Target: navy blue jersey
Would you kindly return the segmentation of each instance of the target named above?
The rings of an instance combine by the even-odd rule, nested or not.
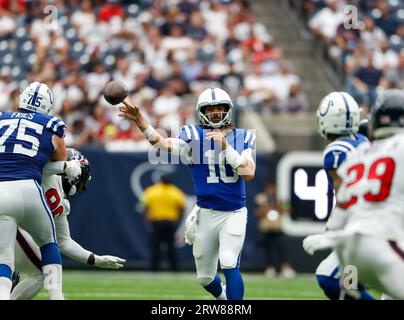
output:
[[[189,125],[181,128],[179,138],[188,143],[192,151],[192,159],[191,168],[195,192],[197,199],[197,204],[199,207],[222,211],[233,211],[242,208],[246,206],[246,201],[245,182],[243,178],[239,177],[236,171],[228,164],[220,147],[216,142],[206,139],[206,133],[210,132],[210,129],[204,129],[198,125]],[[255,149],[255,135],[249,131],[242,129],[234,129],[225,136],[229,144],[240,154],[247,149]]]
[[[355,134],[353,138],[344,138],[338,139],[328,144],[323,153],[323,164],[324,168],[327,173],[328,181],[328,185],[329,211],[330,213],[333,207],[334,191],[333,181],[329,173],[330,170],[337,170],[341,164],[346,160],[347,153],[353,150],[363,143],[369,140],[363,135],[359,134]]]
[[[10,112],[4,112],[0,114],[0,181],[9,181],[29,179],[33,179],[41,184],[42,172],[43,167],[48,161],[49,157],[54,150],[52,139],[53,134],[64,138],[66,127],[63,121],[56,117],[34,113]]]

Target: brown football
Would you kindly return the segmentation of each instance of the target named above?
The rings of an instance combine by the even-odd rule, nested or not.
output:
[[[106,101],[113,105],[115,105],[121,103],[128,95],[128,89],[126,85],[122,81],[118,80],[113,80],[109,82],[108,82],[103,91],[103,94]]]

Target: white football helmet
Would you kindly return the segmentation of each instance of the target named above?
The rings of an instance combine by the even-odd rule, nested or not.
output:
[[[204,126],[215,128],[219,128],[223,126],[231,123],[231,111],[233,104],[228,94],[223,90],[219,88],[208,88],[202,92],[199,96],[196,108],[197,113],[201,124]],[[219,122],[214,122],[209,119],[203,112],[203,108],[207,106],[211,106],[213,105],[226,105],[228,108],[223,117],[223,114]]]
[[[326,139],[328,134],[341,135],[347,135],[356,133],[358,131],[360,122],[360,108],[352,96],[345,92],[331,92],[323,98],[317,111],[318,131],[323,138]]]
[[[54,105],[54,101],[52,93],[48,86],[46,84],[38,82],[33,82],[20,94],[19,99],[19,109],[22,109],[46,115],[53,109]]]

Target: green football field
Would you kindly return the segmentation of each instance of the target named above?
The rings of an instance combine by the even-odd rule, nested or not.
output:
[[[180,273],[174,274],[165,272],[157,273],[130,271],[80,271],[64,270],[63,289],[66,298],[70,300],[128,300],[185,300],[209,300],[213,298],[196,283],[194,273]],[[285,279],[281,278],[269,279],[261,274],[244,273],[245,289],[245,299],[262,300],[275,299],[279,300],[318,299],[326,299],[316,283],[314,275],[300,275],[293,279]],[[47,293],[44,289],[36,299],[48,299]]]

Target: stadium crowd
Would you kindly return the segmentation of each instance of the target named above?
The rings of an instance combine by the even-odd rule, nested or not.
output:
[[[368,112],[374,103],[378,92],[387,88],[404,88],[404,0],[303,0],[300,5],[308,20],[308,27],[315,35],[322,39],[327,56],[336,66],[340,66],[343,71],[346,91],[352,95]]]
[[[55,111],[68,125],[67,145],[77,148],[87,143],[102,146],[111,151],[129,151],[144,150],[149,146],[139,131],[127,121],[117,117],[118,112],[102,98],[102,91],[106,83],[112,79],[122,80],[127,84],[131,101],[142,106],[153,125],[175,135],[182,123],[195,121],[193,105],[199,93],[207,87],[220,86],[229,92],[237,108],[249,108],[261,113],[284,112],[294,113],[308,110],[307,98],[299,89],[300,78],[293,72],[293,66],[285,60],[280,49],[275,46],[272,38],[265,26],[257,21],[246,0],[181,0],[95,1],[85,0],[55,1],[25,0],[0,0],[0,111],[15,109],[20,90],[27,82],[38,81],[46,82],[53,90],[55,102]]]

